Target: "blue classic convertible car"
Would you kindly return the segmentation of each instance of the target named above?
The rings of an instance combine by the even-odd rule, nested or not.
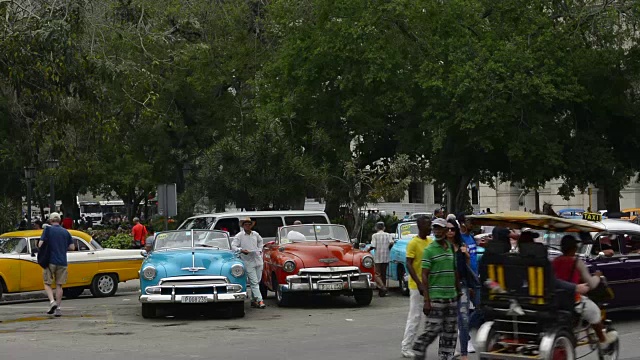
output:
[[[141,266],[140,279],[142,314],[144,318],[156,317],[158,306],[172,304],[193,305],[198,304],[202,305],[223,304],[229,307],[230,315],[238,317],[244,316],[244,301],[247,297],[245,268],[242,262],[231,249],[228,232],[214,230],[179,230],[156,233],[153,250],[150,254],[142,253],[146,257]]]

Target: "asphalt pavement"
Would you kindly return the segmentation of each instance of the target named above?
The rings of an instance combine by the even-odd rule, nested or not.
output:
[[[233,360],[318,359],[401,359],[400,348],[408,307],[408,299],[395,292],[384,298],[375,297],[369,307],[357,307],[352,298],[324,296],[313,298],[292,308],[277,308],[272,295],[266,300],[267,309],[251,309],[246,303],[247,313],[243,319],[225,319],[222,313],[210,312],[204,315],[197,311],[188,310],[167,314],[161,318],[149,320],[141,318],[136,282],[121,285],[116,296],[108,298],[93,298],[87,293],[78,299],[62,301],[63,318],[54,318],[45,314],[48,303],[44,300],[26,300],[19,296],[9,296],[6,301],[0,302],[0,360],[47,359],[52,360],[89,359],[93,360],[182,359],[228,359]],[[640,310],[611,314],[621,337],[621,359],[640,359]],[[428,359],[437,359],[437,343],[430,346]],[[585,359],[597,359],[594,355]]]

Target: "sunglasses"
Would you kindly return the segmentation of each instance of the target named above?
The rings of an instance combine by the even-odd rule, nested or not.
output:
[[[447,227],[447,231],[450,232],[455,232],[455,228],[453,227]]]

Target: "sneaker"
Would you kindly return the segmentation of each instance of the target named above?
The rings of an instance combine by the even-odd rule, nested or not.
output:
[[[471,341],[468,342],[467,351],[469,353],[475,353],[476,351]]]
[[[405,358],[415,358],[415,353],[413,351],[409,350],[402,350],[402,357]]]
[[[267,308],[266,307],[266,306],[263,301],[260,301],[258,304],[258,308],[263,309]]]
[[[47,312],[48,315],[54,314],[54,313],[58,306],[56,302],[54,301],[50,303],[50,307],[48,311]]]
[[[380,290],[379,293],[379,297],[386,297],[388,292],[387,290]]]
[[[56,308],[54,314],[55,317],[60,317],[62,316],[60,308]]]
[[[600,348],[602,349],[606,349],[610,345],[617,340],[618,336],[618,335],[617,331],[610,331],[612,332],[607,332],[605,335],[605,341],[600,343]]]
[[[255,301],[251,301],[250,306],[253,308],[258,308],[258,302]]]

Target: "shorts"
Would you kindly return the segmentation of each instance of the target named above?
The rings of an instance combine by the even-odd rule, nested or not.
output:
[[[601,321],[601,312],[598,306],[591,300],[586,297],[581,296],[581,302],[576,305],[576,310],[581,313],[582,318],[590,324],[599,324]]]
[[[66,284],[68,274],[67,270],[67,266],[56,265],[54,264],[49,264],[47,268],[43,270],[43,280],[46,285],[52,285],[54,277],[57,285],[62,285]]]

